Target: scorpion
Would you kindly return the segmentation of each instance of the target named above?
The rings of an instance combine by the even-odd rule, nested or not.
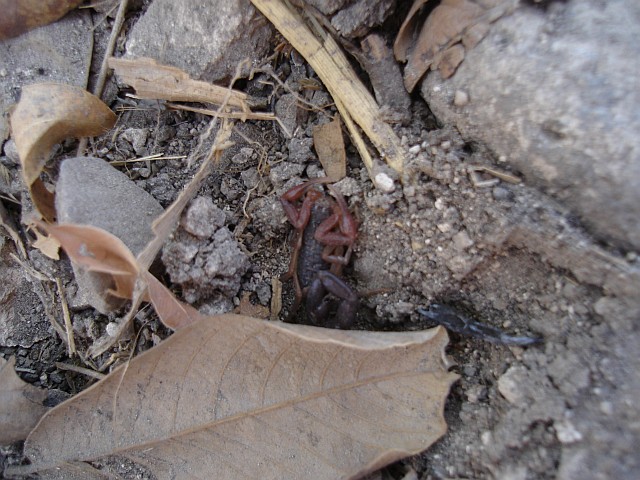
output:
[[[290,321],[305,299],[307,315],[312,324],[319,325],[326,325],[337,300],[336,316],[338,327],[346,329],[353,324],[359,304],[358,295],[341,277],[343,267],[349,263],[357,233],[357,223],[349,211],[345,198],[330,185],[326,185],[333,198],[326,195],[314,186],[330,183],[327,178],[317,178],[293,187],[283,194],[280,199],[287,218],[294,228],[291,259],[288,271],[281,277],[282,281],[292,280],[295,292],[295,301],[287,320]]]

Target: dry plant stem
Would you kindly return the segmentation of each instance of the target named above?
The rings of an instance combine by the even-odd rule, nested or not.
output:
[[[56,278],[56,284],[58,291],[62,308],[66,331],[68,348],[69,355],[70,357],[76,354],[76,349],[72,325],[68,306],[64,292],[64,289],[60,278]]]
[[[96,84],[93,92],[97,97],[101,97],[105,82],[109,66],[108,65],[108,60],[114,50],[119,33],[123,25],[128,4],[128,0],[120,0],[120,2],[112,30],[102,63]],[[86,137],[80,139],[77,151],[77,156],[82,156],[85,152],[88,141]]]
[[[74,365],[61,362],[56,362],[55,365],[58,369],[68,371],[72,371],[99,380],[103,379],[106,375],[87,368],[81,367]]]
[[[205,82],[193,79],[185,72],[175,67],[158,63],[154,60],[147,58],[129,59],[110,57],[108,61],[109,66],[114,69],[116,75],[124,82],[136,90],[136,97],[146,99],[157,99],[171,101],[185,101],[209,103],[229,107],[249,114],[250,110],[247,103],[248,97],[245,93]]]
[[[382,120],[379,107],[370,93],[357,77],[344,54],[331,36],[325,34],[322,42],[315,36],[296,13],[291,10],[280,0],[252,0],[253,5],[264,14],[293,46],[311,65],[325,85],[336,102],[342,116],[347,124],[347,117],[351,116],[356,124],[360,126],[369,139],[378,150],[389,166],[399,173],[403,172],[404,156],[400,141],[390,126]]]
[[[251,120],[276,121],[289,137],[291,134],[285,127],[279,118],[272,113],[262,112],[230,112],[193,107],[167,102],[166,106],[171,109],[188,111],[221,118],[234,119],[238,119],[242,121]]]
[[[10,217],[3,204],[0,200],[0,225],[4,227],[7,232],[10,236],[22,258],[26,259],[27,257],[25,248],[13,221]]]

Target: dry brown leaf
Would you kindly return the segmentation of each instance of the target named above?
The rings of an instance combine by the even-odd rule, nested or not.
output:
[[[60,84],[35,84],[23,87],[21,98],[11,115],[11,128],[21,162],[25,184],[29,187],[33,202],[45,219],[52,221],[55,214],[53,195],[38,178],[47,161],[54,145],[69,137],[81,137],[99,135],[110,129],[116,121],[116,116],[101,100],[79,87]]]
[[[426,4],[429,0],[414,0],[414,2],[399,30],[395,40],[393,49],[395,58],[400,62],[406,62],[409,50],[413,44],[415,31],[419,17],[417,14],[421,7]]]
[[[37,230],[35,228],[32,232],[36,235],[36,239],[31,245],[35,248],[41,251],[41,253],[51,259],[55,260],[59,260],[59,255],[60,243],[53,237],[44,235]]]
[[[269,308],[259,304],[252,304],[250,298],[252,293],[244,291],[241,297],[239,305],[235,308],[233,312],[239,315],[252,317],[260,319],[266,319],[270,318],[270,312]]]
[[[427,70],[439,68],[444,78],[451,76],[464,57],[464,49],[456,43],[462,42],[466,48],[472,48],[487,34],[489,24],[514,8],[517,3],[513,0],[443,0],[429,15],[423,25],[419,35],[408,54],[413,25],[417,20],[416,13],[426,1],[416,0],[396,39],[394,50],[396,58],[401,61],[408,58],[405,70],[405,86],[410,93]]]
[[[330,178],[332,182],[337,182],[346,176],[346,154],[339,115],[329,123],[314,127],[313,132],[313,138],[314,146],[320,162],[325,171],[327,178]]]
[[[47,397],[47,391],[33,386],[21,380],[14,371],[15,360],[13,356],[7,361],[0,357],[0,444],[4,445],[25,439],[29,433],[48,409],[42,403]]]
[[[137,464],[157,478],[236,478],[321,479],[351,478],[379,468],[398,459],[424,450],[446,432],[443,410],[446,396],[457,375],[449,372],[444,350],[448,337],[443,328],[419,332],[384,332],[342,331],[264,321],[242,316],[226,315],[206,318],[181,330],[81,394],[48,412],[25,442],[25,453],[32,465],[9,469],[10,474],[58,469],[59,476],[72,461],[76,466],[114,454]]]
[[[431,13],[425,22],[422,28],[416,43],[409,56],[407,65],[405,69],[405,86],[410,93],[420,79],[433,63],[437,63],[438,57],[451,43],[459,40],[464,30],[473,24],[482,14],[484,10],[478,5],[469,0],[444,0]]]
[[[121,298],[131,299],[139,271],[135,257],[121,240],[105,230],[96,227],[85,225],[65,224],[55,225],[38,222],[37,224],[58,241],[72,261],[86,270],[111,276],[116,289],[109,293]]]
[[[109,275],[116,289],[108,292],[120,298],[135,299],[136,282],[142,282],[141,299],[151,302],[160,318],[166,326],[174,330],[186,326],[200,318],[200,314],[192,307],[177,300],[170,291],[146,270],[140,267],[137,260],[123,242],[109,232],[93,226],[68,224],[46,225],[40,222],[38,224],[57,240],[73,262],[89,271]]]
[[[216,85],[207,82],[191,79],[187,73],[175,67],[159,64],[155,60],[148,58],[127,59],[111,57],[108,61],[109,66],[122,81],[135,89],[138,97],[149,99],[159,99],[171,101],[181,101],[211,103],[218,105],[224,104],[244,112],[249,112],[247,101],[248,97],[245,93]]]
[[[82,0],[0,0],[0,32],[0,40],[15,37],[33,28],[51,23],[57,20],[82,3]]]

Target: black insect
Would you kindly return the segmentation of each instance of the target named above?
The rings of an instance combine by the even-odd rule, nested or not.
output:
[[[471,319],[461,314],[451,307],[445,305],[435,304],[431,304],[428,309],[418,308],[418,313],[443,326],[448,330],[463,335],[476,337],[494,344],[512,345],[521,346],[528,346],[542,343],[542,337],[515,336],[509,335],[497,328]]]

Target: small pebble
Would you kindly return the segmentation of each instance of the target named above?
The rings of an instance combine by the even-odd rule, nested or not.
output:
[[[385,173],[382,172],[375,175],[374,181],[377,188],[384,193],[391,193],[395,191],[395,185],[393,179]]]
[[[118,323],[114,322],[110,322],[106,327],[106,332],[109,336],[114,337],[117,335],[118,331]]]
[[[411,147],[408,150],[410,154],[415,155],[419,153],[421,149],[420,145],[415,145]]]
[[[454,105],[457,106],[461,107],[467,105],[469,102],[469,95],[465,92],[461,90],[457,90],[454,95]]]
[[[574,443],[581,440],[583,438],[581,433],[577,430],[573,424],[567,420],[554,424],[558,440],[564,444]]]

